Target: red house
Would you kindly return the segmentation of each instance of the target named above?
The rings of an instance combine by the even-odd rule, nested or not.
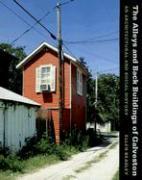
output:
[[[45,42],[36,49],[17,65],[18,70],[20,67],[23,71],[23,95],[41,104],[46,109],[50,112],[50,116],[52,116],[55,133],[55,137],[56,143],[60,143],[61,134],[69,131],[74,127],[81,131],[85,131],[86,117],[86,82],[87,72],[80,63],[76,59],[66,53],[62,54],[64,59],[63,64],[63,115],[62,122],[59,122],[59,93],[58,82],[59,84],[58,75],[58,67],[59,63],[58,56],[58,49],[52,46]]]

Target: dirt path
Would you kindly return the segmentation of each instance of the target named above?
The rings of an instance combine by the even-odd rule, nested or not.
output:
[[[85,152],[83,152],[73,156],[70,160],[59,163],[58,164],[49,166],[42,169],[34,173],[28,174],[18,178],[18,180],[76,180],[112,180],[112,178],[118,169],[119,163],[119,151],[118,138],[117,140],[115,139],[112,144],[106,147],[97,147],[89,149]]]

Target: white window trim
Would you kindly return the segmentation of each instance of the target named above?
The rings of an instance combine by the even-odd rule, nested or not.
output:
[[[43,80],[41,76],[40,81],[40,87],[42,85],[46,85],[51,87],[51,75],[52,65],[48,64],[50,65],[41,65],[40,67],[40,71],[42,75],[42,68],[50,68],[50,72],[49,75],[50,73],[49,78],[49,83],[48,84],[42,83],[42,79]],[[47,77],[47,79],[48,79],[48,78]]]
[[[53,65],[51,64],[47,64],[43,65],[38,66],[41,68],[48,67],[52,68]]]
[[[39,68],[40,70],[40,78],[38,83],[39,85],[38,91],[37,88],[36,86],[36,90],[37,93],[42,93],[42,91],[40,89],[40,85],[44,84],[45,83],[41,83],[42,78],[41,77],[41,72],[42,68],[43,68],[49,67],[50,69],[50,78],[49,76],[50,81],[49,85],[51,86],[52,81],[51,83],[52,80],[52,76],[51,71],[52,73],[52,68],[55,67],[54,65],[50,64],[43,64],[45,65],[41,65],[36,68]],[[53,78],[55,78],[55,82],[56,84],[56,76]],[[36,78],[38,77],[36,77],[35,76],[36,82],[38,80]],[[51,92],[55,92],[55,90],[53,91],[52,89]],[[37,82],[36,83],[36,85],[37,87]],[[57,85],[55,85],[55,86],[56,86]]]
[[[81,96],[83,96],[83,74],[82,73],[78,68],[76,73],[78,74],[76,74],[77,80],[76,78],[77,90],[77,94]],[[78,75],[79,75],[79,76],[78,77]],[[80,80],[80,78],[81,78],[81,79]]]

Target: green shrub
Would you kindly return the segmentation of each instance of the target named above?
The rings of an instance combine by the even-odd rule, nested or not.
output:
[[[11,155],[13,154],[9,155],[6,157],[5,157],[2,155],[0,155],[0,169],[5,170],[12,170],[13,172],[22,171],[23,167],[23,165],[19,158],[15,155]]]
[[[48,142],[50,141],[46,138],[47,139],[43,138],[38,142],[36,142],[38,143],[34,145],[34,147],[35,151],[39,154],[46,154],[50,155],[53,154],[54,146],[54,145]]]
[[[40,141],[36,138],[38,137],[33,137],[31,138],[27,138],[26,141],[26,145],[24,146],[23,147],[17,154],[21,159],[26,159],[37,154],[37,151],[36,153],[34,145],[38,143],[36,142]]]
[[[65,146],[63,145],[57,145],[53,143],[51,143],[47,137],[43,136],[40,140],[34,139],[29,140],[27,141],[27,145],[23,147],[21,151],[17,154],[19,154],[21,158],[28,158],[28,157],[42,154],[43,155],[55,155],[60,158],[58,159],[65,160],[69,157],[69,155],[65,150]]]
[[[77,152],[85,150],[88,146],[88,136],[83,135],[81,132],[73,131],[72,134],[72,136],[68,136],[61,145],[57,145],[53,143],[51,143],[51,141],[44,136],[40,139],[39,139],[36,137],[31,138],[26,140],[26,145],[16,154],[11,154],[9,150],[7,148],[4,152],[1,148],[0,153],[0,170],[10,170],[14,172],[20,171],[22,172],[26,167],[26,163],[32,164],[36,158],[37,156],[37,160],[40,156],[43,157],[44,155],[45,159],[45,160],[43,164],[47,161],[48,163],[48,158],[52,157],[53,155],[54,159],[66,160],[73,154]],[[42,165],[42,160],[41,163]]]
[[[83,132],[79,130],[78,130],[76,127],[72,129],[70,133],[66,133],[63,138],[63,142],[64,142],[63,144],[74,147],[79,150],[82,151],[89,147],[89,135],[84,133],[85,132]]]
[[[68,154],[64,145],[55,145],[54,148],[54,153],[62,160],[67,160],[70,156],[70,154]]]
[[[65,150],[65,146],[63,145],[58,145],[48,142],[50,141],[46,138],[47,139],[43,138],[34,146],[36,151],[38,152],[38,154],[53,155],[57,155],[55,156],[59,157],[59,159],[63,160],[67,160],[69,156]]]

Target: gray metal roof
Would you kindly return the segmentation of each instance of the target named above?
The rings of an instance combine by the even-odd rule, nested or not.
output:
[[[24,103],[32,105],[40,106],[41,105],[36,102],[32,100],[18,94],[6,89],[2,87],[0,87],[0,100],[17,101],[16,102]]]

